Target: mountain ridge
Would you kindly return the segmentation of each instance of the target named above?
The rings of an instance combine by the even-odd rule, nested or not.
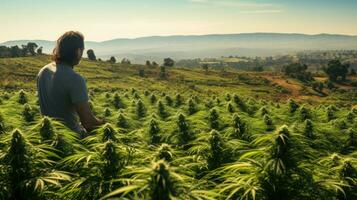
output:
[[[157,35],[145,36],[141,37],[129,38],[121,37],[123,38],[117,38],[100,41],[95,41],[89,40],[86,42],[97,43],[103,43],[118,40],[132,40],[148,38],[158,38],[179,37],[191,37],[212,36],[227,36],[248,35],[290,35],[311,36],[321,36],[350,37],[357,37],[357,35],[342,34],[334,33],[321,33],[315,34],[295,33],[289,33],[269,32],[253,32],[249,33],[232,33],[222,34],[218,33],[212,34],[201,34],[197,35],[191,34],[184,35],[186,34],[178,35],[161,35],[163,36]],[[23,41],[36,41],[51,42],[55,42],[55,40],[35,39],[19,39],[17,40],[9,40],[2,42],[0,42],[0,46],[1,45],[8,43]]]
[[[344,50],[357,49],[357,36],[353,35],[333,34],[325,34],[327,33],[315,34],[287,33],[271,33],[258,32],[254,33],[220,34],[196,35],[182,35],[160,36],[152,36],[133,38],[120,38],[103,41],[86,41],[86,49],[93,49],[98,57],[106,59],[112,56],[127,56],[135,62],[141,63],[148,59],[155,57],[157,61],[166,57],[171,57],[175,59],[201,58],[210,57],[216,57],[233,55],[248,56],[272,56],[280,54],[288,54],[292,52],[307,50]],[[43,51],[47,53],[51,52],[55,44],[55,41],[45,40],[14,40],[0,43],[0,45],[11,46],[24,44],[28,42],[34,42],[43,47]]]

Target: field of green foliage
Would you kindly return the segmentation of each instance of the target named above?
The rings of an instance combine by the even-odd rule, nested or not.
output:
[[[106,119],[107,123],[87,137],[81,138],[53,119],[43,118],[39,115],[36,93],[28,91],[3,91],[0,97],[0,188],[0,199],[151,199],[155,200],[180,199],[356,199],[357,135],[357,110],[331,105],[307,106],[291,100],[281,103],[272,102],[229,93],[211,96],[160,90],[142,90],[142,88],[102,90],[98,88],[89,91],[94,113]]]
[[[287,88],[277,85],[264,73],[222,72],[170,68],[166,80],[158,79],[159,68],[136,65],[113,64],[85,60],[75,69],[86,78],[93,112],[99,117],[105,119],[107,123],[86,137],[82,137],[69,130],[58,121],[40,115],[35,86],[37,71],[51,60],[46,56],[34,57],[0,59],[0,199],[136,199],[168,200],[181,199],[211,200],[215,199],[274,200],[285,199],[348,200],[357,199],[357,115],[355,90],[343,91],[333,90],[326,92],[328,96],[323,98],[315,95],[312,90],[289,79],[284,83]],[[289,97],[302,91],[288,91],[298,86],[302,88],[306,99],[299,96]],[[144,73],[139,76],[137,72],[144,69]]]

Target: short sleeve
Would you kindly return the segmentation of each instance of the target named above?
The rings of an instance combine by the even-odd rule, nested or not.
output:
[[[73,81],[70,85],[70,99],[73,105],[74,104],[75,104],[88,101],[89,99],[87,91],[86,83],[84,79],[80,76],[79,75],[74,78],[73,77]]]

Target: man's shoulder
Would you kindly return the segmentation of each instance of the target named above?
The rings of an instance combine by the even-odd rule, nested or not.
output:
[[[72,79],[83,79],[81,75],[75,71],[74,72],[73,68],[68,65],[64,64],[59,64],[57,67],[61,68],[61,73],[62,71],[65,75],[66,73],[66,76]]]
[[[57,74],[56,77],[57,77],[65,82],[70,85],[75,84],[84,83],[84,85],[86,81],[85,80],[80,74],[76,72],[69,66],[62,64],[57,64],[54,62],[52,62],[48,64],[41,68],[38,74],[38,77],[46,76],[52,74]]]
[[[56,67],[56,63],[54,62],[50,62],[52,63],[49,63],[43,67],[41,68],[44,69],[52,69]]]
[[[43,72],[48,71],[54,71],[55,69],[55,63],[52,62],[48,64],[43,67],[39,70],[38,76],[40,76]]]
[[[66,74],[68,82],[71,84],[77,85],[78,84],[85,84],[85,80],[84,77],[83,77],[78,73],[73,70],[67,74]]]
[[[75,71],[72,70],[71,77],[72,75],[72,78],[82,81],[84,80],[84,77]]]

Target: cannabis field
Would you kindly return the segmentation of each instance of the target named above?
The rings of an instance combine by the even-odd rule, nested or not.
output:
[[[300,105],[292,100],[285,103],[275,103],[252,99],[232,94],[211,97],[194,95],[184,95],[160,91],[143,91],[133,88],[129,90],[102,91],[98,90],[89,91],[96,115],[104,117],[109,122],[89,136],[82,139],[56,121],[39,115],[36,95],[25,91],[5,92],[1,95],[1,155],[0,175],[1,199],[102,199],[112,198],[135,199],[356,199],[356,118],[357,110],[349,110],[331,105],[311,107]]]
[[[90,86],[89,92],[92,108],[96,115],[105,119],[107,123],[86,137],[81,137],[69,130],[58,121],[40,115],[36,92],[31,85],[22,79],[31,77],[38,68],[31,70],[23,68],[21,73],[8,75],[18,77],[24,89],[14,88],[0,90],[0,199],[150,199],[157,200],[180,199],[255,199],[259,200],[292,199],[357,199],[357,129],[356,108],[331,103],[309,104],[291,99],[276,101],[239,92],[244,86],[236,87],[237,92],[227,89],[220,92],[217,85],[211,85],[212,92],[199,92],[189,89],[183,91],[179,84],[169,89],[161,85],[160,81],[152,85],[144,85],[152,80],[144,77],[140,87],[130,83],[138,77],[125,79],[125,87],[115,87],[107,88],[103,85],[90,85],[91,81],[98,79],[98,70],[85,72]],[[110,76],[111,71],[106,71],[100,74]],[[178,70],[181,74],[195,72]],[[15,59],[8,62],[19,62]]]

